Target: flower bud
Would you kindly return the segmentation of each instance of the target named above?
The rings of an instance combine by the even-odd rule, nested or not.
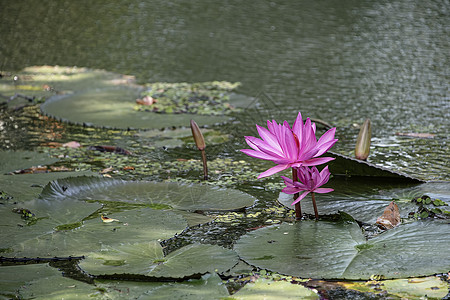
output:
[[[365,160],[368,158],[370,150],[371,138],[371,123],[370,119],[367,119],[361,127],[356,143],[355,152],[355,157],[360,160]]]
[[[194,120],[191,120],[190,123],[192,133],[195,143],[197,147],[200,151],[203,151],[205,148],[206,147],[204,138],[197,124]]]

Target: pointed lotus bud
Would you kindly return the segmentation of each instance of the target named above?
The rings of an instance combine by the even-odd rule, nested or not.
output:
[[[368,158],[370,150],[371,138],[371,123],[370,119],[366,119],[360,130],[356,143],[355,152],[355,157],[360,160],[365,160]]]
[[[200,151],[204,150],[205,148],[206,147],[204,138],[197,124],[194,120],[191,120],[190,123],[192,133],[195,143],[197,147]]]
[[[208,180],[207,160],[205,150],[206,147],[204,138],[198,126],[194,120],[191,120],[190,123],[192,133],[195,143],[197,147],[201,152],[202,156],[203,168],[204,176],[204,180]]]

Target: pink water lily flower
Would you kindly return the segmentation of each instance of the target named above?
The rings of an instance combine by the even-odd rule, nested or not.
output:
[[[294,181],[291,179],[284,176],[281,176],[284,180],[286,187],[281,191],[288,194],[293,194],[303,192],[291,205],[294,205],[304,198],[307,194],[312,193],[326,193],[334,191],[333,189],[329,188],[319,188],[323,185],[329,181],[330,173],[327,165],[320,173],[316,167],[308,168],[310,167],[299,167],[297,170],[298,177],[298,181]]]
[[[283,124],[278,124],[274,119],[272,122],[267,121],[267,129],[256,124],[256,127],[261,139],[251,136],[245,136],[247,144],[253,149],[243,149],[242,152],[252,157],[274,161],[277,165],[260,174],[258,178],[269,176],[291,167],[310,166],[320,165],[335,159],[330,157],[319,157],[330,149],[336,143],[337,139],[334,139],[336,128],[332,128],[325,133],[317,140],[315,134],[316,130],[316,126],[308,117],[304,124],[300,111],[292,127],[292,129],[286,120]]]

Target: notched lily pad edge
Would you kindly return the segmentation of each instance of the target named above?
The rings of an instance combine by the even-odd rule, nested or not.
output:
[[[329,156],[336,158],[329,163],[330,168],[330,172],[335,176],[358,177],[364,177],[389,178],[390,180],[401,181],[416,183],[425,183],[426,181],[399,172],[395,172],[383,167],[375,165],[369,162],[360,160],[350,157],[334,152],[328,151]],[[346,168],[345,174],[341,171],[333,171],[333,165],[338,165],[339,170],[339,161],[346,161],[355,165],[356,166],[360,166],[364,168],[369,168],[375,171],[380,174],[365,174],[353,173]],[[345,164],[340,163],[345,166]]]

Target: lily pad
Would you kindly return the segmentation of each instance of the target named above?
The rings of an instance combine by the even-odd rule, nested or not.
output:
[[[414,212],[417,208],[415,204],[411,202],[415,195],[421,195],[422,188],[421,185],[414,185],[388,181],[374,178],[370,179],[358,177],[346,178],[337,176],[332,178],[326,186],[334,189],[334,192],[326,194],[317,194],[315,198],[319,213],[322,214],[333,214],[339,211],[343,211],[349,214],[357,220],[362,222],[374,224],[377,218],[382,215],[385,208],[392,200],[396,200],[396,204],[399,206],[401,217],[407,218],[409,212]],[[301,201],[302,212],[313,214],[314,210],[310,196],[309,195]],[[278,201],[285,206],[292,209],[293,195],[289,195],[284,193],[280,193]],[[399,195],[406,195],[401,198],[410,197],[407,199],[399,199]]]
[[[33,257],[40,256],[78,256],[110,246],[169,238],[185,229],[187,224],[183,217],[174,213],[160,210],[154,210],[150,208],[141,208],[113,214],[110,217],[118,220],[118,222],[104,223],[100,217],[93,219],[85,220],[81,226],[75,230],[62,230],[38,236],[32,239],[27,240],[15,246],[14,248],[16,255]]]
[[[6,175],[0,175],[0,190],[4,192],[11,197],[13,202],[22,202],[33,199],[38,197],[44,187],[51,181],[67,177],[88,176],[99,176],[93,172],[87,171],[81,172],[57,172],[34,174]]]
[[[59,160],[57,158],[50,157],[47,153],[43,153],[31,151],[0,151],[0,173],[2,174],[26,168],[33,166],[51,164]]]
[[[442,299],[448,294],[449,284],[436,276],[431,276],[427,277],[378,281],[358,282],[344,282],[338,283],[347,289],[350,289],[363,292],[369,292],[377,295],[381,294],[386,296],[390,295],[405,299]]]
[[[103,89],[95,89],[88,91],[70,94],[54,96],[41,105],[42,112],[46,115],[67,122],[89,126],[120,129],[159,129],[169,127],[174,127],[187,126],[194,115],[190,114],[161,114],[136,110],[134,100],[138,96],[139,90],[134,88],[126,87],[114,87]],[[196,121],[202,124],[211,124],[221,123],[229,119],[229,117],[221,116],[199,115],[195,115]]]
[[[336,153],[331,152],[327,152],[327,156],[333,157],[336,159],[328,163],[331,174],[350,176],[355,176],[391,178],[393,180],[403,181],[408,182],[414,182],[419,183],[424,181],[398,172],[394,172],[390,170],[373,164],[365,161],[359,160]]]
[[[339,223],[304,221],[293,224],[282,224],[259,229],[251,232],[242,237],[235,245],[235,249],[243,260],[255,266],[284,274],[307,278],[316,278],[333,279],[340,278],[357,280],[362,279],[368,280],[372,275],[382,275],[386,278],[401,278],[413,276],[423,276],[443,272],[447,272],[450,267],[450,259],[447,249],[450,239],[450,226],[443,221],[420,221],[399,226],[375,237],[366,242],[359,226],[354,223]]]
[[[226,287],[220,278],[217,274],[205,274],[201,279],[191,280],[177,283],[141,282],[101,280],[96,280],[97,289],[102,291],[103,299],[159,299],[181,299],[194,300],[225,299],[229,294]]]
[[[131,203],[141,203],[149,205],[155,205],[160,204],[183,210],[232,210],[252,206],[256,199],[248,194],[232,189],[221,188],[197,184],[185,185],[174,183],[148,182],[146,181],[126,181],[114,179],[87,177],[77,177],[79,178],[66,179],[55,181],[45,187],[41,195],[42,199],[65,199],[80,200],[103,201],[119,201]]]
[[[208,272],[213,273],[221,273],[230,269],[237,264],[239,259],[236,253],[232,250],[215,245],[197,244],[191,244],[175,251],[169,254],[164,261],[157,265],[149,274],[153,276],[177,276],[182,277],[197,273],[204,273]]]
[[[292,284],[286,281],[275,281],[268,279],[263,278],[259,278],[256,282],[247,284],[240,290],[232,296],[232,299],[241,300],[259,300],[257,299],[277,300],[281,298],[286,300],[291,299],[319,299],[318,294],[307,288],[301,285],[297,284]]]
[[[17,295],[19,288],[24,285],[28,282],[41,278],[45,278],[51,276],[60,276],[60,272],[56,269],[51,267],[47,264],[35,264],[33,265],[2,266],[0,266],[0,299],[15,299]]]
[[[41,256],[53,255],[45,250],[47,245],[43,244],[39,250],[32,244],[35,240],[47,235],[51,232],[68,228],[73,229],[82,226],[82,220],[102,207],[100,203],[85,203],[81,201],[76,201],[64,200],[51,202],[44,200],[31,200],[18,204],[11,204],[5,205],[0,208],[0,225],[3,229],[0,233],[0,238],[2,241],[2,252],[8,255],[23,253],[33,253],[37,251],[37,256]],[[21,218],[19,214],[12,210],[22,210],[24,209],[30,212],[26,219]]]
[[[86,259],[80,262],[80,267],[85,271],[93,275],[114,274],[139,274],[146,273],[150,270],[152,266],[163,260],[164,256],[162,247],[158,241],[150,241],[149,242],[145,242],[118,244],[115,246],[109,246],[103,247],[100,251],[87,254]]]
[[[46,299],[50,300],[71,299],[102,299],[102,293],[94,285],[64,277],[60,275],[55,275],[40,278],[26,283],[19,291],[20,299]]]
[[[215,245],[193,244],[183,247],[175,251],[164,257],[160,244],[155,241],[120,245],[104,248],[100,251],[88,254],[86,259],[80,263],[80,267],[91,274],[97,275],[128,274],[136,274],[157,277],[181,278],[195,274],[203,274],[209,272],[216,272],[221,273],[233,267],[238,261],[238,255],[232,250],[226,249]]]

